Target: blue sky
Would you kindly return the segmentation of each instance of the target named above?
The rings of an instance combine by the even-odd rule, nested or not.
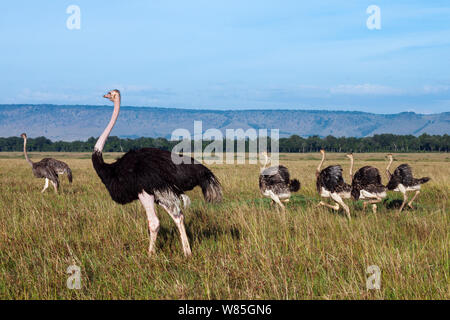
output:
[[[0,103],[107,104],[100,96],[113,87],[122,90],[124,105],[216,109],[312,109],[355,110],[379,113],[393,113],[405,111],[428,113],[450,111],[450,3],[446,1],[310,1],[303,3],[299,1],[161,1],[19,1],[0,2]],[[81,12],[81,30],[70,30],[66,28],[67,6],[79,5]],[[366,26],[368,5],[378,5],[381,10],[381,30],[369,30]]]

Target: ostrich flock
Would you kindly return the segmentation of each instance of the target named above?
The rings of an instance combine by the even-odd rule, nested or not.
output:
[[[96,143],[92,156],[93,167],[114,201],[122,205],[139,199],[146,212],[150,239],[148,251],[152,255],[155,251],[155,244],[160,224],[156,212],[155,203],[162,207],[174,221],[179,231],[183,250],[185,256],[192,255],[184,224],[184,216],[182,210],[190,205],[190,198],[184,193],[199,185],[207,202],[219,202],[223,199],[221,184],[215,175],[205,166],[190,157],[172,154],[171,152],[153,148],[145,148],[129,151],[115,162],[110,164],[104,162],[102,152],[105,143],[119,116],[121,97],[119,90],[113,90],[103,96],[114,103],[114,110],[110,121]],[[430,180],[427,176],[419,179],[413,177],[411,167],[407,164],[401,164],[391,174],[390,170],[393,160],[392,154],[388,155],[389,162],[386,171],[389,181],[387,185],[383,185],[379,170],[371,166],[365,166],[359,169],[353,174],[353,154],[349,154],[351,183],[345,183],[342,172],[341,165],[331,165],[321,169],[325,159],[325,151],[321,150],[321,160],[316,170],[316,188],[321,198],[330,198],[335,205],[320,200],[319,206],[324,206],[337,211],[342,207],[348,219],[352,219],[350,210],[344,199],[362,200],[364,209],[371,203],[373,213],[376,213],[377,206],[387,195],[387,189],[403,193],[403,201],[399,209],[399,214],[406,204],[412,208],[412,203],[420,193],[421,185]],[[301,186],[299,179],[291,179],[288,169],[282,165],[267,167],[270,159],[266,152],[262,152],[265,162],[260,171],[259,186],[262,195],[269,198],[284,211],[283,202],[288,202],[292,192],[297,192]],[[50,181],[57,194],[60,184],[58,175],[65,173],[72,184],[72,171],[66,163],[52,158],[45,158],[38,162],[31,161],[26,151],[27,135],[23,133],[25,159],[31,165],[34,176],[38,178],[45,178],[45,184],[41,192],[45,192]],[[408,191],[415,191],[414,195],[408,203]]]

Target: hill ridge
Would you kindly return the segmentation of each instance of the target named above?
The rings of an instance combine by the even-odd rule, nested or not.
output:
[[[203,129],[216,128],[225,133],[226,129],[244,129],[255,128],[280,129],[280,136],[289,136],[295,134],[302,136],[318,135],[323,136],[331,135],[339,137],[361,137],[384,133],[420,135],[424,133],[433,134],[450,134],[450,112],[434,114],[420,114],[413,112],[405,112],[394,114],[378,114],[358,111],[286,109],[279,110],[271,109],[215,110],[128,106],[123,106],[118,121],[111,134],[121,137],[161,137],[170,138],[172,132],[178,128],[184,128],[193,133],[193,120],[202,121]],[[0,105],[0,137],[14,136],[26,131],[31,137],[45,136],[52,140],[85,140],[92,136],[99,136],[110,119],[113,106],[105,105],[65,105],[43,104],[21,104],[7,105]]]

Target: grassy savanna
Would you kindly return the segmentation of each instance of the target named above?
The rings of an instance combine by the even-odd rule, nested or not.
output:
[[[50,187],[45,194],[40,194],[45,180],[35,178],[21,153],[0,153],[0,298],[5,299],[292,299],[449,299],[449,198],[450,156],[446,154],[397,154],[392,169],[404,162],[411,164],[416,177],[429,176],[432,180],[424,185],[413,210],[407,209],[397,216],[396,209],[402,197],[399,193],[389,192],[388,199],[374,215],[369,208],[364,213],[360,202],[347,201],[352,211],[352,221],[348,221],[342,213],[316,207],[319,200],[315,187],[315,169],[319,161],[319,154],[282,154],[280,160],[302,184],[300,191],[294,194],[284,213],[271,206],[270,200],[261,198],[258,187],[259,165],[209,165],[222,182],[225,200],[219,205],[206,204],[198,189],[188,193],[192,201],[191,207],[185,211],[185,222],[193,253],[192,258],[184,258],[175,224],[162,209],[158,208],[161,227],[158,238],[156,255],[149,258],[147,254],[148,240],[146,217],[143,207],[137,202],[123,206],[114,203],[92,167],[89,154],[73,153],[31,153],[33,161],[50,155],[67,162],[73,170],[74,182],[70,187],[65,176],[61,177],[62,191],[57,196]],[[355,169],[367,164],[379,168],[386,183],[384,154],[355,154]],[[79,265],[82,275],[82,290],[68,290],[66,269],[73,264]],[[381,290],[366,290],[366,268],[376,264],[381,270]],[[327,154],[325,165],[343,164],[345,180],[349,180],[348,170],[349,162],[344,154]],[[112,161],[118,154],[105,154],[106,161]]]

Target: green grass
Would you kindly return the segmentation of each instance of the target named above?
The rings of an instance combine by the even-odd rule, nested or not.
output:
[[[156,256],[147,256],[148,237],[145,213],[140,203],[136,202],[123,206],[114,203],[92,167],[88,154],[45,154],[63,159],[73,168],[74,182],[72,186],[62,177],[62,192],[57,195],[49,188],[45,194],[40,193],[44,181],[32,176],[31,169],[19,153],[0,154],[0,298],[7,299],[449,299],[449,240],[448,180],[450,171],[446,154],[408,154],[393,165],[405,162],[414,163],[414,176],[429,176],[433,179],[424,186],[416,202],[416,209],[397,214],[395,209],[402,195],[391,192],[377,214],[362,211],[362,203],[347,201],[352,211],[352,219],[349,223],[343,214],[316,207],[320,197],[316,194],[314,171],[319,157],[314,154],[286,154],[282,158],[293,176],[301,180],[303,188],[291,198],[285,214],[273,207],[269,200],[261,197],[258,188],[259,167],[255,165],[211,165],[223,184],[225,200],[220,204],[206,204],[197,189],[189,193],[193,204],[185,212],[186,227],[193,253],[191,259],[184,258],[179,237],[174,223],[162,209],[158,209],[161,226],[158,237]],[[381,290],[366,290],[366,267],[377,264],[381,270]],[[73,264],[80,266],[82,274],[82,290],[68,290],[66,268]],[[385,161],[377,154],[355,155],[355,169],[369,162],[384,174]],[[343,154],[330,154],[325,165],[341,163],[348,181],[348,161]],[[33,159],[41,159],[44,154],[33,154]],[[111,162],[118,154],[106,156]]]

